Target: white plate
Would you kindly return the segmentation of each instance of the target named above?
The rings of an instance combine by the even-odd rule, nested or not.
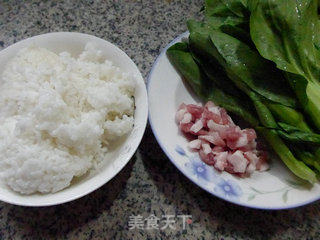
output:
[[[104,163],[98,171],[93,171],[79,179],[66,189],[53,194],[45,194],[21,195],[12,191],[4,184],[0,185],[0,200],[17,205],[30,206],[49,206],[64,203],[81,197],[95,190],[100,187],[111,179],[126,165],[133,155],[138,147],[142,138],[146,126],[148,111],[147,94],[145,84],[141,74],[135,64],[124,52],[114,45],[102,39],[89,35],[80,33],[60,32],[40,35],[29,38],[12,45],[0,52],[0,73],[2,72],[7,61],[11,59],[20,49],[34,44],[37,46],[44,47],[56,53],[67,51],[76,56],[82,52],[86,43],[93,42],[102,53],[105,58],[112,61],[114,65],[119,67],[124,71],[136,75],[138,82],[135,94],[135,119],[134,128],[130,134],[121,144],[106,155]]]
[[[267,209],[281,209],[292,208],[308,204],[317,200],[320,198],[320,185],[318,184],[311,186],[300,181],[275,157],[273,157],[270,170],[266,172],[256,172],[249,178],[239,178],[225,172],[220,173],[200,160],[197,153],[190,152],[187,148],[187,140],[180,133],[174,119],[176,110],[181,103],[195,103],[200,101],[185,86],[179,75],[169,61],[166,55],[166,49],[183,38],[188,37],[188,33],[184,33],[171,42],[162,52],[154,64],[148,79],[149,113],[149,120],[154,134],[161,147],[173,164],[187,177],[196,184],[213,195],[230,202],[240,205],[254,208]]]

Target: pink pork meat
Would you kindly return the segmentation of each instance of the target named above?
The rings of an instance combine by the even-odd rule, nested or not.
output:
[[[266,152],[257,150],[256,140],[257,136],[254,129],[241,129],[239,126],[235,125],[231,118],[224,109],[217,106],[209,100],[204,107],[193,104],[181,104],[176,114],[176,120],[179,125],[180,130],[184,133],[192,136],[193,138],[188,145],[191,150],[198,151],[202,161],[220,171],[226,171],[233,174],[236,174],[241,177],[249,176],[254,170],[263,171],[269,169]]]

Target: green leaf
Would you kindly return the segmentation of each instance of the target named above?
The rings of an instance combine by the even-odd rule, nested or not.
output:
[[[249,14],[249,12],[247,8],[246,7],[246,3],[244,1],[238,0],[220,0],[233,14],[239,17],[248,18]]]
[[[176,43],[176,44],[172,46],[167,50],[167,54],[171,62],[176,68],[179,72],[187,81],[198,96],[203,97],[203,87],[205,84],[202,73],[197,65],[194,61],[189,51],[187,43]]]
[[[221,31],[234,37],[254,47],[254,45],[251,39],[249,32],[242,28],[238,26],[238,24],[230,22],[225,21],[221,21],[216,18],[209,18],[209,20],[204,22],[199,22],[195,20],[188,20],[187,23],[188,29],[190,33],[195,33],[195,32],[209,35],[213,29],[214,30],[220,29]]]
[[[206,61],[206,59],[202,59],[197,55],[192,52],[192,55],[195,61],[198,65],[201,68],[208,78],[210,80],[219,88],[223,90],[224,92],[233,96],[237,96],[238,98],[243,100],[244,105],[248,105],[248,109],[250,109],[251,103],[246,95],[238,89],[228,77],[224,71],[218,64],[211,64],[210,61]]]
[[[267,140],[277,154],[290,170],[297,176],[312,183],[316,182],[316,175],[314,171],[313,171],[301,161],[297,160],[294,156],[290,150],[277,134],[276,130],[272,130],[264,128],[258,127],[260,128],[256,128]]]
[[[286,82],[282,75],[267,61],[262,58],[258,53],[251,49],[244,43],[226,34],[219,31],[213,31],[210,35],[212,41],[216,49],[215,57],[226,70],[228,72],[231,79],[237,78],[238,80],[243,82],[247,85],[254,91],[271,101],[280,103],[284,105],[294,107],[296,103],[294,98],[289,90]]]
[[[221,25],[219,28],[220,31],[233,37],[248,45],[250,48],[255,49],[255,46],[251,39],[249,32],[249,31],[242,28],[241,27],[228,24],[223,24],[225,25]]]
[[[278,112],[277,119],[290,124],[298,119],[299,113],[294,108],[298,106],[289,86],[293,89],[305,111],[309,112],[315,112],[314,116],[320,116],[320,105],[317,109],[318,92],[320,94],[320,88],[310,88],[310,81],[304,75],[312,76],[316,75],[319,62],[312,62],[320,52],[316,47],[320,41],[320,37],[315,37],[310,41],[315,50],[314,55],[305,55],[303,60],[299,55],[290,55],[296,52],[302,55],[304,46],[303,45],[293,47],[290,41],[284,52],[287,58],[282,61],[276,62],[277,66],[294,67],[295,71],[286,71],[286,76],[275,67],[274,63],[262,57],[258,52],[248,36],[248,10],[259,13],[271,10],[261,8],[260,3],[277,4],[276,0],[205,0],[205,11],[206,17],[204,22],[188,21],[188,28],[190,32],[189,44],[180,49],[168,49],[168,56],[170,60],[183,77],[203,100],[211,100],[232,112],[238,111],[238,115],[243,117],[246,109],[243,105],[244,98],[230,92],[237,92],[237,87],[251,99],[251,104],[244,104],[248,106],[254,106],[261,122],[264,127],[255,127],[264,136],[281,159],[295,175],[312,183],[316,181],[316,173],[301,161],[297,159],[284,141],[279,137],[277,130],[282,131],[273,117],[274,109],[269,109],[268,103],[274,104],[276,110],[285,109],[290,115],[286,118],[285,113]],[[299,36],[292,40],[298,42],[299,38],[306,39],[310,36],[309,30],[305,30],[305,35]],[[266,26],[266,35],[268,38],[274,27]],[[268,23],[265,16],[259,16],[263,24]],[[202,35],[203,41],[191,41],[198,38],[196,34]],[[281,11],[285,10],[284,6],[286,1],[280,1]],[[288,59],[293,61],[293,65],[284,66]],[[285,36],[290,35],[291,27],[284,32]],[[296,9],[303,10],[305,6],[304,3]],[[278,24],[279,22],[278,16],[272,16]],[[230,79],[234,85],[226,86]],[[293,30],[301,28],[301,26],[293,26]],[[262,26],[258,35],[265,31]],[[283,22],[275,28],[283,27]],[[310,52],[308,48],[304,54]],[[249,30],[252,38],[252,29]],[[299,4],[301,0],[295,1]],[[287,8],[291,10],[291,5]]]
[[[205,3],[205,14],[207,17],[214,16],[226,16],[224,17],[231,16],[236,16],[240,18],[248,18],[249,14],[249,12],[247,8],[247,1],[241,0],[206,0]]]
[[[272,115],[266,106],[261,102],[261,98],[254,92],[255,91],[269,99],[276,100],[281,100],[278,102],[283,103],[287,97],[282,95],[286,90],[282,89],[280,94],[275,94],[275,92],[279,91],[279,87],[271,91],[268,88],[272,80],[262,78],[273,72],[271,71],[264,72],[267,69],[268,65],[257,64],[265,61],[262,58],[247,46],[238,40],[222,32],[213,30],[210,36],[215,48],[208,48],[207,54],[212,59],[219,62],[236,85],[239,88],[248,94],[248,95],[253,101],[262,124],[267,127],[277,127]],[[283,161],[293,173],[302,178],[312,182],[316,181],[315,173],[302,162],[297,160],[293,155],[289,148],[284,144],[274,131],[266,130],[268,131],[263,131],[263,134]],[[274,83],[269,87],[272,88],[278,86],[281,81],[278,77]],[[287,99],[291,99],[289,95]],[[253,90],[252,92],[248,87]]]
[[[302,160],[303,162],[317,170],[319,173],[320,171],[320,166],[319,162],[320,160],[317,156],[316,151],[311,152],[311,150],[308,150],[300,145],[301,146],[295,145],[293,148],[298,158]]]
[[[225,108],[243,118],[253,126],[259,125],[256,118],[256,114],[253,111],[253,106],[248,97],[236,87],[234,83],[229,79],[224,70],[214,59],[210,57],[210,52],[213,48],[209,37],[207,34],[197,33],[190,33],[189,40],[189,45],[192,52],[193,57],[198,64],[206,74],[209,80],[213,81],[216,86],[220,89],[223,90],[224,94],[231,96],[230,100],[233,100],[233,103],[227,105],[223,104]],[[231,104],[235,104],[236,102],[238,103],[234,106]],[[215,94],[220,95],[216,91]],[[241,104],[241,108],[237,107]],[[234,96],[237,96],[235,100]]]
[[[319,49],[320,37],[320,32],[318,12],[318,0],[288,0],[284,1],[272,0],[259,0],[251,10],[250,25],[250,32],[252,39],[261,55],[275,63],[279,69],[287,72],[287,78],[305,112],[309,115],[316,127],[320,130],[320,102],[319,98],[320,88],[319,82],[320,76],[320,53]]]
[[[320,84],[319,84],[315,82],[308,82],[308,80],[302,76],[300,75],[289,73],[285,73],[285,74],[288,80],[298,99],[300,104],[304,110],[309,116],[309,117],[312,121],[313,126],[317,128],[319,131],[320,127],[320,118],[318,117],[320,114]]]
[[[212,52],[213,48],[212,43],[208,34],[195,32],[190,34],[189,39],[189,46],[192,53],[193,57],[206,73],[208,77],[212,80],[221,88],[226,92],[232,95],[238,96],[245,101],[249,101],[248,97],[238,89],[232,81],[228,77],[224,70],[215,59],[211,57],[214,53]],[[245,103],[246,105],[251,103]]]
[[[208,93],[208,94],[206,98],[207,102],[208,100],[212,101],[216,104],[224,108],[228,111],[240,117],[246,121],[251,125],[253,126],[257,126],[258,125],[258,121],[248,108],[242,104],[244,103],[240,99],[235,96],[229,95],[224,92],[220,89],[212,87]]]
[[[211,81],[197,64],[193,58],[188,46],[187,43],[177,43],[169,48],[167,51],[167,55],[170,61],[177,70],[181,75],[190,85],[194,92],[201,98],[206,101],[212,101],[218,105],[246,120],[253,125],[257,125],[258,122],[254,115],[249,111],[245,105],[243,105],[243,101],[237,97],[226,93],[221,89],[219,89],[213,81]]]
[[[232,16],[237,15],[225,4],[224,0],[205,0],[205,13],[206,17],[217,16],[224,16],[222,17],[228,16]],[[231,0],[233,2],[237,2],[232,0]]]
[[[252,12],[256,7],[259,1],[260,0],[248,0],[246,5],[248,10],[250,11],[248,12]]]
[[[314,126],[316,126],[320,131],[320,117],[319,119],[320,113],[320,84],[317,82],[309,82],[307,86],[306,87],[306,95],[308,99],[308,101],[304,107],[306,112],[308,113],[313,122]]]
[[[268,101],[264,102],[272,113],[276,120],[288,124],[306,132],[312,132],[312,131],[306,122],[303,115],[300,112],[293,108],[285,106],[281,104],[275,103]]]
[[[223,25],[242,26],[247,26],[249,22],[249,11],[247,7],[247,0],[205,0],[205,14],[206,18],[205,21],[216,29]]]
[[[212,23],[212,24],[205,22],[201,22],[194,20],[188,20],[187,22],[187,26],[190,33],[197,32],[204,34],[208,34],[212,29],[215,29],[221,26],[221,24],[219,23]]]
[[[260,0],[256,8],[252,11],[250,19],[250,30],[251,36],[261,55],[266,58],[275,62],[280,69],[296,74],[302,75],[308,79],[312,79],[319,75],[319,71],[317,61],[319,56],[314,46],[313,39],[317,31],[315,25],[318,21],[317,6],[317,0],[288,0],[284,1],[272,0]]]
[[[254,104],[255,108],[257,112],[261,123],[264,127],[271,128],[277,128],[277,124],[273,117],[273,116],[270,111],[262,101],[261,102],[261,97],[260,97],[256,94],[254,92],[250,92],[248,93]]]
[[[315,133],[302,131],[301,129],[295,127],[285,123],[279,122],[278,123],[278,124],[281,129],[282,130],[277,130],[277,133],[284,139],[292,142],[301,143],[320,144],[320,135]]]
[[[228,8],[227,7],[224,3],[219,0],[205,0],[205,15],[206,17],[215,16],[227,16],[234,15],[232,11]]]

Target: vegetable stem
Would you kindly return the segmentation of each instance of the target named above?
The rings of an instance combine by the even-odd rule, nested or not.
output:
[[[290,170],[297,176],[312,183],[316,182],[317,178],[316,179],[316,174],[308,167],[302,162],[296,159],[290,150],[277,134],[275,130],[271,130],[264,128],[259,128],[259,130],[267,140],[277,154]]]
[[[298,128],[306,132],[312,132],[312,131],[304,119],[303,115],[301,113],[294,109],[280,104],[268,102],[266,103],[275,118],[279,121],[283,122]]]
[[[308,100],[307,104],[305,109],[308,114],[312,120],[317,129],[320,130],[320,85],[316,83],[310,81],[307,86],[306,91],[306,93]]]

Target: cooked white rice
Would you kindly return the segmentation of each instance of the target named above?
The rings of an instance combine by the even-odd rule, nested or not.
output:
[[[133,126],[135,78],[123,72],[109,61],[103,61],[101,53],[92,44],[88,44],[78,58],[74,58],[67,52],[56,54],[43,48],[31,47],[24,49],[11,61],[6,66],[0,82],[0,179],[14,190],[23,194],[56,192],[70,185],[71,180],[76,176],[81,176],[103,159],[107,149],[108,144],[131,131]]]

